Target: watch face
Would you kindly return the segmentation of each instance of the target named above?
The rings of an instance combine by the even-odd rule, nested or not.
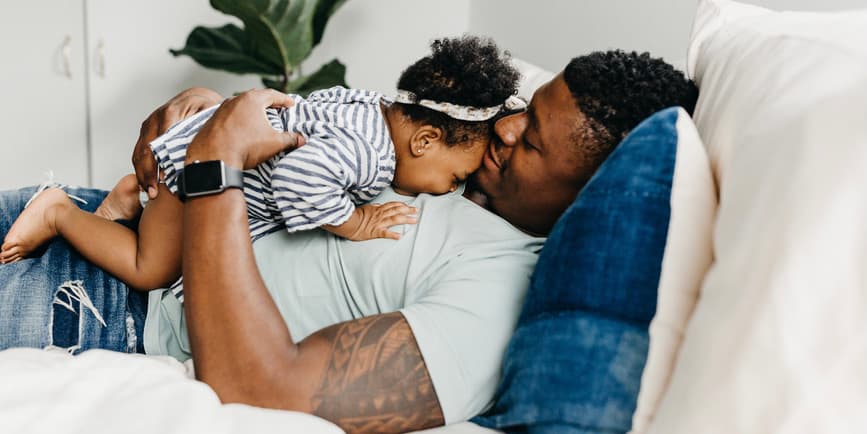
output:
[[[182,176],[184,177],[184,189],[187,195],[191,196],[221,192],[224,188],[223,173],[223,168],[222,161],[216,160],[197,163],[186,167]]]

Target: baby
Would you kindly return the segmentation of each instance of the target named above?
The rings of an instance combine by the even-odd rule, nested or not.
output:
[[[397,94],[393,99],[375,92],[337,87],[312,93],[306,98],[294,96],[295,106],[266,112],[274,129],[299,133],[307,143],[242,173],[251,237],[255,239],[283,228],[291,232],[320,227],[342,237],[355,241],[377,238],[399,239],[399,234],[388,230],[393,225],[414,223],[413,209],[398,201],[377,205],[367,203],[390,185],[400,195],[441,194],[453,191],[479,166],[491,139],[494,120],[502,112],[523,108],[515,96],[520,75],[492,41],[470,36],[433,41],[431,54],[410,65],[399,77]],[[103,217],[79,210],[61,189],[49,188],[34,198],[9,231],[0,250],[0,263],[17,261],[56,235],[62,236],[86,258],[138,290],[163,287],[180,276],[182,204],[174,194],[160,194],[143,210],[137,233]],[[178,123],[150,144],[165,181],[159,188],[177,195],[187,147],[201,126],[214,114],[215,106]],[[136,179],[130,175],[116,189],[127,188]]]

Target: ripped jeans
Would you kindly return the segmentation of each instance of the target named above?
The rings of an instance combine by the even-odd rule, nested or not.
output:
[[[142,334],[147,308],[147,294],[130,290],[125,284],[83,258],[64,239],[56,238],[26,258],[11,264],[0,265],[0,350],[15,347],[61,347],[74,354],[96,348],[122,352],[144,352]],[[36,190],[36,186],[18,190],[0,191],[0,240],[2,240],[29,199]],[[76,203],[83,209],[93,212],[106,195],[105,191],[79,188],[68,188],[66,192],[86,200],[87,204]]]

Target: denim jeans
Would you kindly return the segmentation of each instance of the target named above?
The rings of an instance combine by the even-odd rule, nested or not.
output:
[[[125,284],[89,262],[81,256],[64,240],[57,237],[25,259],[10,264],[0,265],[0,350],[15,347],[27,347],[42,348],[52,346],[63,348],[74,354],[96,348],[124,352],[143,352],[142,334],[147,308],[147,294],[129,290]],[[26,203],[35,192],[35,186],[18,190],[0,191],[0,239],[4,238]],[[83,209],[93,212],[105,196],[107,192],[92,189],[72,188],[67,192],[85,200],[87,204],[77,204]]]

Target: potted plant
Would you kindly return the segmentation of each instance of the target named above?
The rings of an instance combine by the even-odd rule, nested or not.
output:
[[[187,55],[203,66],[239,74],[256,74],[262,77],[262,85],[284,92],[305,95],[312,91],[338,85],[345,85],[345,66],[335,58],[309,75],[301,75],[300,68],[302,61],[308,57],[314,47],[321,41],[327,21],[346,0],[210,0],[211,6],[215,9],[238,18],[243,22],[243,29],[232,23],[216,28],[197,26],[189,35],[184,48],[170,51],[174,56]]]

